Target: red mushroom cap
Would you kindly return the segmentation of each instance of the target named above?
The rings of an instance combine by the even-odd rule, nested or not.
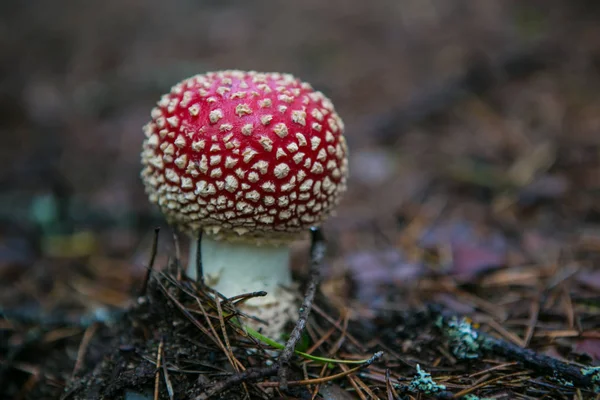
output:
[[[144,128],[146,138],[143,144],[142,161],[144,168],[141,175],[151,201],[157,203],[170,222],[189,232],[203,231],[218,238],[261,240],[271,242],[290,240],[311,226],[318,225],[326,218],[346,188],[347,169],[347,148],[343,133],[343,123],[329,99],[309,85],[288,74],[235,71],[221,71],[194,76],[175,85],[169,94],[163,96],[151,113],[152,120]]]

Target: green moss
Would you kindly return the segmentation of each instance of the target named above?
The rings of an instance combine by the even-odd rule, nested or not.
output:
[[[438,384],[431,378],[431,374],[421,369],[417,363],[417,374],[411,381],[408,388],[411,392],[420,392],[424,394],[429,395],[437,393],[445,390],[446,388],[444,385]]]
[[[45,231],[49,231],[58,221],[59,216],[58,208],[59,208],[57,199],[53,196],[49,194],[35,197],[32,202],[30,209],[30,219]]]
[[[472,394],[468,394],[462,397],[460,397],[464,400],[495,400],[492,398],[486,397],[482,398],[476,395]]]
[[[555,370],[553,376],[550,376],[549,379],[555,382],[556,382],[562,386],[569,387],[574,387],[574,386],[573,382],[565,379],[559,376]]]
[[[459,320],[455,317],[446,322],[445,328],[442,321],[441,327],[448,338],[452,353],[459,359],[474,359],[479,357],[481,345],[481,341],[478,332],[472,328],[472,325],[464,318]],[[440,326],[440,322],[438,320],[438,326]]]
[[[591,380],[593,384],[593,389],[595,393],[600,394],[600,366],[596,366],[598,367],[591,367],[583,368],[579,371],[585,376],[591,376]]]

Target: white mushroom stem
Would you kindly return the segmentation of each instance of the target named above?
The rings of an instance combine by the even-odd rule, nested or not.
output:
[[[205,235],[201,241],[201,259],[204,278],[207,285],[217,290],[225,296],[230,297],[245,293],[260,291],[265,291],[269,294],[264,297],[256,297],[245,303],[250,306],[258,306],[276,304],[281,296],[282,287],[292,287],[292,282],[290,268],[290,246],[258,245],[240,242],[231,242],[215,240]],[[193,240],[190,246],[190,254],[187,274],[192,279],[197,280],[196,269],[197,240]]]

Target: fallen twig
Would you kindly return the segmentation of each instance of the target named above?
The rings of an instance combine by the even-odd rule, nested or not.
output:
[[[460,358],[477,358],[483,353],[487,352],[507,359],[516,361],[530,369],[535,373],[550,377],[551,379],[559,381],[563,385],[593,390],[594,385],[593,381],[595,374],[584,374],[585,368],[564,362],[555,358],[540,354],[530,349],[523,348],[507,341],[497,338],[474,328],[464,321],[460,323],[461,327],[458,333],[452,331],[458,324],[456,316],[448,316],[440,315],[438,325],[446,335],[455,343],[450,345],[455,347],[454,354]],[[433,313],[440,313],[434,309]]]
[[[324,377],[319,378],[287,382],[289,386],[302,386],[316,384],[320,384],[326,382],[335,380],[344,377],[348,376],[360,370],[370,366],[376,361],[383,356],[384,353],[381,351],[376,353],[364,363],[351,369],[332,375]],[[276,387],[280,386],[280,382],[264,382],[259,384],[259,386],[266,387]]]
[[[162,365],[162,358],[164,342],[164,339],[161,339],[157,352],[156,368],[155,377],[154,394],[153,399],[155,400],[159,400],[160,372]]]
[[[296,345],[300,339],[310,313],[316,292],[320,279],[320,271],[326,250],[326,245],[324,237],[320,228],[313,227],[311,230],[311,248],[310,253],[311,257],[310,278],[306,293],[300,309],[300,314],[295,326],[278,360],[279,367],[278,376],[281,390],[286,390],[288,386],[287,377],[290,359],[293,356]]]
[[[94,323],[87,328],[82,338],[77,354],[76,362],[72,374],[73,379],[81,369],[83,365],[84,361],[89,345],[99,326],[99,323]]]
[[[204,278],[202,260],[202,248],[201,244],[202,238],[202,233],[201,229],[197,236],[196,251],[196,273],[197,281],[201,283],[202,284],[204,284]]]
[[[233,375],[227,379],[212,385],[210,389],[196,397],[195,400],[205,400],[233,386],[235,386],[248,381],[254,381],[270,376],[275,375],[280,366],[274,365],[269,367],[254,369],[247,369],[247,370]]]
[[[147,269],[145,277],[141,288],[138,296],[144,296],[146,293],[149,281],[152,273],[155,260],[157,252],[159,232],[160,232],[160,228],[156,227],[154,231],[154,237],[152,245],[150,260]]]
[[[160,367],[162,368],[163,376],[169,397],[170,400],[174,400],[174,392],[171,381],[169,375],[165,360],[165,354],[164,345],[160,348],[161,354],[162,364]],[[161,342],[162,345],[164,341],[164,338]],[[159,368],[158,364],[156,368]]]

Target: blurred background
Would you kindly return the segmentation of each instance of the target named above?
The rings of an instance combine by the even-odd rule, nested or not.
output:
[[[553,355],[588,362],[600,360],[599,320],[600,266],[600,2],[593,0],[352,0],[254,1],[182,0],[2,0],[0,4],[0,311],[0,355],[8,358],[29,337],[13,325],[12,317],[39,323],[105,319],[107,310],[128,304],[143,278],[155,226],[166,226],[158,213],[148,202],[139,179],[142,129],[156,100],[179,80],[204,71],[227,69],[290,72],[330,96],[347,127],[351,177],[348,194],[325,229],[329,239],[329,262],[322,290],[342,305],[357,301],[369,309],[352,308],[362,318],[374,310],[418,309],[431,301],[472,319],[509,342]],[[72,370],[76,340],[61,346],[68,332],[44,340],[47,359],[36,354],[29,362],[44,360],[45,368],[56,369],[53,359],[61,361],[59,393]],[[160,239],[157,268],[176,255],[171,232],[163,228]],[[24,391],[30,369],[23,372],[11,391]],[[305,267],[305,250],[293,262],[298,273]]]
[[[15,291],[33,296],[32,305],[42,301],[27,279],[39,276],[45,293],[96,296],[95,304],[121,305],[133,283],[123,271],[143,273],[154,226],[164,222],[148,202],[139,179],[142,130],[154,102],[176,82],[196,73],[227,68],[290,72],[328,94],[346,123],[351,156],[350,190],[329,226],[333,275],[348,272],[359,281],[394,282],[401,286],[432,271],[469,278],[490,268],[509,268],[532,264],[542,266],[527,276],[533,288],[566,265],[578,267],[566,274],[600,290],[600,274],[596,269],[600,247],[600,8],[598,1],[506,0],[257,1],[60,0],[4,0],[0,6],[0,279],[7,289],[0,300],[4,307],[15,303]],[[62,274],[69,274],[69,282],[47,284]],[[169,233],[160,240],[173,248]],[[371,300],[372,292],[353,289]],[[523,281],[523,274],[502,277]],[[419,298],[404,303],[419,304]]]
[[[483,1],[451,0],[313,1],[291,2],[110,0],[104,1],[28,1],[2,1],[0,33],[0,137],[1,218],[30,220],[32,200],[47,204],[49,195],[69,203],[65,213],[77,223],[135,223],[152,212],[138,179],[141,129],[158,97],[180,79],[205,71],[230,68],[290,72],[308,81],[331,97],[347,125],[347,135],[352,151],[352,183],[340,216],[390,215],[405,201],[426,186],[432,174],[447,174],[449,165],[466,157],[498,166],[500,171],[545,144],[552,162],[579,163],[598,156],[600,40],[599,8],[594,1]],[[575,184],[598,185],[598,169],[578,172]]]

